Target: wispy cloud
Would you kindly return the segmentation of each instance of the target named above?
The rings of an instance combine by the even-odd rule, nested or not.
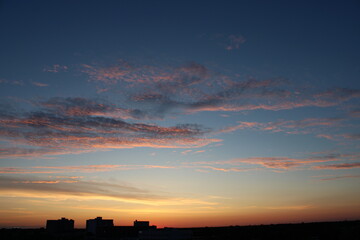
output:
[[[51,181],[33,177],[22,178],[16,177],[8,177],[0,176],[0,193],[4,196],[10,195],[9,196],[54,199],[71,199],[90,200],[94,199],[109,200],[132,203],[150,205],[158,205],[162,206],[169,205],[216,205],[216,202],[199,199],[189,198],[180,198],[172,196],[166,193],[156,193],[140,188],[132,186],[128,184],[124,184],[95,181],[75,180],[77,181]]]
[[[360,133],[350,133],[348,134],[342,134],[341,136],[347,139],[354,140],[360,140]]]
[[[49,86],[49,84],[38,82],[32,82],[33,85],[40,87],[45,87]]]
[[[69,68],[68,66],[57,64],[55,64],[51,66],[47,66],[43,68],[43,71],[46,72],[50,72],[55,73],[67,71]]]
[[[146,84],[146,86],[155,84],[157,87],[168,88],[179,86],[187,87],[192,86],[210,77],[211,73],[205,66],[197,63],[191,63],[178,67],[168,67],[142,66],[136,66],[119,59],[118,63],[110,66],[104,66],[83,64],[81,71],[89,76],[91,80],[104,82],[108,84],[123,83],[128,83],[132,84],[136,83],[141,84]]]
[[[176,111],[191,113],[206,111],[233,111],[264,110],[277,111],[305,107],[330,107],[339,105],[352,99],[360,97],[360,90],[347,88],[334,88],[326,90],[320,89],[299,89],[282,78],[278,78],[261,80],[252,78],[244,79],[236,76],[228,76],[212,70],[204,65],[195,62],[176,67],[163,67],[131,64],[122,60],[112,66],[84,65],[81,71],[89,76],[94,81],[113,85],[118,84],[132,103],[147,107],[151,111],[160,114]],[[238,36],[231,36],[232,42],[231,49],[236,49],[244,39]]]
[[[330,140],[335,140],[335,137],[333,135],[325,134],[318,134],[317,137],[322,138],[324,138]]]
[[[161,200],[163,197],[151,193],[145,190],[125,185],[104,182],[84,181],[83,180],[71,183],[59,181],[49,184],[49,181],[39,180],[34,178],[30,180],[22,178],[6,177],[0,177],[1,181],[0,186],[0,191],[4,194],[8,193],[23,194],[33,194],[35,193],[44,194],[51,198],[52,194],[55,198],[56,196],[81,197],[85,197],[99,199],[110,199],[122,201],[139,202],[145,203],[149,201]]]
[[[319,178],[316,180],[325,181],[330,181],[334,180],[345,179],[360,178],[360,175],[326,175],[324,176],[314,176],[314,178]]]
[[[312,168],[317,169],[344,169],[359,168],[360,166],[360,162],[355,162],[353,163],[347,163],[335,164],[327,165],[315,166]]]
[[[241,166],[244,168],[232,169],[232,170],[239,171],[246,171],[245,165],[257,165],[265,168],[272,169],[279,169],[283,170],[298,169],[304,167],[312,166],[312,169],[326,168],[326,166],[314,166],[314,164],[329,162],[340,161],[351,161],[355,155],[349,154],[329,154],[327,155],[312,156],[304,158],[275,157],[260,157],[242,158],[238,158],[229,160],[217,161],[211,161],[197,162],[187,163],[187,165],[194,166],[207,166],[206,168],[214,169],[215,170],[221,166]],[[336,166],[346,168],[352,166],[354,167],[358,165],[346,164],[340,164],[338,165],[327,165],[332,167]],[[225,172],[227,168],[231,171],[228,167],[222,167]]]
[[[108,103],[107,101],[99,99],[90,99],[78,97],[72,98],[67,98],[56,97],[48,99],[49,100],[34,103],[42,107],[44,107],[47,112],[69,116],[101,116],[125,119],[145,119],[151,117],[147,113],[138,109],[130,109],[117,107],[115,104]]]
[[[270,206],[264,207],[265,209],[274,210],[296,210],[300,211],[313,208],[315,207],[311,205],[291,205],[289,206]]]
[[[228,38],[228,43],[226,47],[226,50],[234,50],[239,49],[242,44],[246,42],[246,40],[243,36],[239,35],[230,35]]]
[[[342,121],[345,120],[342,118],[306,118],[308,119],[296,120],[281,120],[274,122],[260,123],[262,122],[238,122],[239,124],[234,126],[226,127],[216,132],[219,133],[223,133],[232,132],[241,129],[253,129],[266,131],[277,132],[283,132],[291,134],[292,133],[307,133],[314,132],[314,129],[326,128],[331,127],[340,126]],[[326,138],[331,139],[331,136],[320,134],[317,136]]]
[[[118,80],[122,80],[125,79],[126,75],[130,74],[133,70],[133,67],[128,63],[124,61],[119,61],[119,63],[115,65],[108,67],[99,67],[91,65],[85,64],[82,65],[82,72],[88,74],[92,80],[101,81],[105,83],[112,84],[116,83]]]
[[[109,117],[106,115],[114,115],[115,111],[120,115],[135,116],[121,109],[112,107],[92,101],[80,98],[69,99],[62,99],[56,98],[39,104],[45,108],[35,112],[23,113],[9,112],[5,109],[0,116],[0,138],[4,141],[11,143],[18,143],[25,147],[4,147],[0,152],[0,157],[17,157],[51,155],[70,153],[77,153],[105,149],[144,147],[163,148],[194,148],[201,147],[221,140],[204,138],[203,136],[208,130],[200,125],[192,124],[184,124],[171,127],[162,127],[154,124],[136,123],[130,123],[115,117]]]
[[[136,165],[132,164],[124,165],[103,165],[89,165],[67,166],[37,166],[24,168],[18,167],[0,167],[0,173],[5,174],[37,174],[41,173],[46,174],[77,173],[94,173],[98,172],[121,171],[127,170],[150,169],[156,169],[154,168],[163,169],[172,169],[176,166],[154,165]],[[75,180],[83,177],[78,176],[54,176],[54,178],[61,178],[71,180]]]
[[[0,84],[4,84],[19,85],[24,85],[24,82],[19,80],[12,80],[4,79],[0,79]]]

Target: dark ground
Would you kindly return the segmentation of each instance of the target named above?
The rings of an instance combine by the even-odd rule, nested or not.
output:
[[[212,227],[196,228],[179,228],[179,230],[190,230],[194,233],[192,239],[197,240],[209,239],[216,240],[236,239],[245,240],[276,240],[342,240],[360,240],[360,220],[356,221],[329,222],[313,223],[287,224],[248,226]],[[115,237],[108,236],[104,238],[98,238],[88,235],[84,229],[77,229],[70,233],[56,234],[50,234],[44,228],[38,229],[4,229],[0,229],[0,239],[5,240],[79,240],[102,239],[106,240],[125,239],[138,239],[136,238]]]

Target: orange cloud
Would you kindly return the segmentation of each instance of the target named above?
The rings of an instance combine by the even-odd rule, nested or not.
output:
[[[61,182],[59,181],[14,181],[14,183],[18,183],[29,184],[34,184],[32,183],[39,184],[56,184]],[[68,182],[66,181],[61,181],[64,182]],[[74,182],[76,182],[75,180]]]
[[[0,173],[5,174],[35,174],[39,173],[50,174],[54,174],[74,172],[94,173],[96,172],[119,171],[127,170],[146,169],[170,169],[177,168],[174,166],[150,165],[131,165],[89,165],[67,166],[37,166],[25,168],[13,167],[0,167]],[[50,176],[50,178],[63,179],[69,179],[67,180],[56,180],[53,182],[76,181],[84,177],[79,176]]]

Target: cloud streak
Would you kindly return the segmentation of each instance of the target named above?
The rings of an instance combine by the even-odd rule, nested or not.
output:
[[[117,165],[111,164],[113,165],[89,165],[67,166],[37,166],[25,168],[17,167],[0,167],[0,174],[37,174],[41,173],[46,174],[52,173],[50,174],[71,173],[94,173],[98,172],[119,171],[127,170],[150,169],[172,169],[176,167],[174,166],[150,165]],[[54,178],[58,178],[77,179],[82,177],[77,176],[73,177],[65,176],[58,176]]]
[[[341,122],[345,119],[341,118],[307,118],[300,120],[281,120],[274,122],[260,123],[262,122],[237,122],[240,124],[233,126],[227,127],[219,130],[215,133],[226,133],[236,131],[242,129],[252,129],[265,131],[278,132],[284,132],[289,134],[300,133],[314,133],[314,129],[317,131],[322,128],[337,127],[341,126]],[[326,138],[331,140],[331,136],[324,134],[320,134],[317,136]]]
[[[324,90],[307,89],[303,90],[296,88],[283,78],[278,78],[261,80],[252,78],[245,79],[235,76],[228,76],[211,70],[205,66],[194,62],[177,67],[137,66],[122,60],[111,66],[84,65],[81,71],[94,81],[112,85],[118,85],[126,95],[131,103],[144,107],[157,114],[164,114],[170,112],[177,112],[194,113],[206,111],[222,111],[226,112],[233,111],[266,110],[271,111],[286,110],[304,107],[332,107],[360,97],[360,90],[347,88],[335,88]],[[231,36],[233,43],[229,45],[231,49],[235,49],[245,40],[241,37]]]
[[[227,50],[235,50],[240,48],[240,45],[246,42],[246,40],[243,36],[239,35],[230,35],[228,38],[229,43],[227,44],[226,49]]]
[[[159,194],[151,192],[147,190],[125,184],[94,181],[77,180],[73,181],[61,180],[46,180],[38,178],[30,177],[25,178],[0,176],[0,193],[4,196],[31,197],[51,199],[71,199],[90,200],[94,199],[99,200],[108,200],[131,203],[149,205],[157,205],[161,206],[172,205],[216,205],[217,203],[199,199],[185,198],[178,198],[165,193]]]
[[[46,72],[57,73],[66,71],[70,68],[68,66],[57,64],[53,64],[55,65],[45,67],[44,69],[43,67],[43,71]]]
[[[164,148],[195,148],[204,146],[214,142],[219,142],[219,139],[208,139],[203,137],[208,130],[199,125],[193,124],[183,124],[170,127],[162,127],[154,124],[136,123],[127,122],[119,118],[111,117],[106,117],[116,112],[120,112],[126,114],[119,109],[82,98],[69,98],[65,99],[57,98],[39,104],[44,108],[38,111],[19,114],[15,112],[3,111],[0,120],[0,139],[9,143],[16,143],[24,146],[21,147],[3,147],[0,151],[0,157],[4,158],[9,157],[30,157],[46,155],[55,155],[69,153],[78,153],[106,149],[143,147]],[[127,116],[131,116],[131,113],[127,112]]]
[[[324,181],[329,181],[343,179],[360,178],[360,175],[342,175],[338,176],[316,176],[314,177],[321,178],[317,180]]]
[[[329,154],[327,155],[312,156],[305,158],[300,158],[278,157],[262,157],[240,158],[233,159],[229,160],[208,162],[197,162],[187,163],[187,165],[194,166],[206,166],[211,169],[217,170],[219,167],[217,166],[243,166],[244,168],[233,169],[235,168],[222,167],[225,172],[227,168],[230,172],[230,170],[241,171],[248,170],[244,167],[247,165],[257,165],[262,167],[266,169],[272,169],[287,170],[305,168],[316,169],[341,169],[359,167],[360,165],[357,163],[349,163],[329,165],[315,166],[313,165],[315,164],[338,161],[351,161],[358,155],[348,154]]]
[[[315,166],[312,168],[316,169],[346,169],[359,168],[360,166],[360,162],[356,162],[354,163],[350,163],[334,164],[329,165]]]

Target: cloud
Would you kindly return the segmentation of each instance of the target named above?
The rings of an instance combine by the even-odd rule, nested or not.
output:
[[[279,80],[249,80],[237,83],[227,83],[226,86],[221,86],[224,90],[211,93],[211,89],[198,88],[196,95],[192,89],[188,89],[187,92],[191,92],[190,97],[184,98],[184,94],[175,94],[171,87],[163,88],[170,91],[155,91],[137,94],[133,96],[131,100],[144,104],[152,104],[156,112],[162,113],[171,112],[171,110],[179,110],[188,113],[194,113],[208,111],[234,112],[254,110],[265,110],[272,111],[287,110],[305,107],[331,107],[339,105],[346,101],[359,97],[359,95],[355,94],[357,90],[348,90],[353,93],[347,97],[341,97],[342,93],[337,91],[332,95],[311,94],[305,93],[298,95],[289,90],[273,88],[284,82]],[[184,92],[186,88],[179,91]],[[173,93],[171,95],[165,92]]]
[[[38,82],[32,82],[33,85],[40,87],[46,87],[50,85],[44,83]]]
[[[322,128],[327,128],[331,127],[340,126],[340,123],[345,119],[341,118],[308,118],[300,120],[281,120],[273,122],[262,123],[258,122],[237,122],[240,124],[233,126],[227,127],[219,130],[214,133],[226,133],[235,131],[241,129],[253,129],[265,131],[278,132],[285,132],[290,134],[297,133],[313,133],[315,129],[318,130]],[[331,139],[331,136],[324,134],[318,134],[318,137],[322,137],[326,138]]]
[[[193,151],[191,150],[184,150],[186,151],[182,151],[181,154],[186,155],[191,152]]]
[[[38,178],[28,177],[32,180],[22,178],[6,177],[0,176],[0,191],[2,194],[11,193],[19,194],[19,192],[26,194],[33,194],[35,193],[57,196],[79,197],[101,199],[110,199],[122,201],[135,201],[145,202],[153,200],[160,200],[165,197],[158,196],[142,189],[125,185],[103,182],[87,181],[81,180],[74,182],[55,181],[39,180]],[[52,185],[48,183],[52,181]]]
[[[317,137],[322,138],[324,138],[330,140],[335,140],[335,137],[331,135],[327,134],[318,134]]]
[[[236,75],[232,76],[223,74],[212,70],[201,64],[193,62],[177,67],[165,67],[131,64],[121,59],[118,63],[110,66],[88,65],[84,64],[81,71],[89,76],[92,81],[108,84],[112,84],[114,88],[128,96],[128,101],[158,115],[177,112],[193,113],[207,111],[238,111],[261,110],[277,111],[305,107],[332,107],[360,97],[360,90],[347,88],[334,88],[326,90],[318,89],[302,90],[290,85],[288,81],[282,78],[267,79],[261,80],[252,78],[244,79]],[[240,36],[231,36],[233,44],[232,49],[236,49],[243,40]],[[102,87],[97,88],[109,90],[109,87]]]
[[[342,134],[341,136],[347,139],[354,140],[360,140],[360,133],[352,133],[350,134]]]
[[[253,98],[282,98],[288,95],[288,91],[278,90],[266,90],[271,86],[275,86],[283,83],[285,81],[279,79],[269,80],[257,80],[252,79],[242,82],[236,82],[228,81],[224,82],[218,81],[212,82],[206,81],[206,83],[195,89],[188,86],[182,86],[171,84],[166,84],[166,87],[158,88],[152,91],[143,93],[137,93],[130,99],[138,103],[152,105],[156,112],[161,113],[165,113],[174,110],[184,111],[188,113],[192,113],[204,111],[232,111],[249,110],[246,102]],[[236,106],[236,104],[240,104],[242,106]],[[213,92],[215,88],[217,91]],[[217,89],[224,89],[220,91]]]
[[[134,84],[134,83],[150,85],[155,84],[159,88],[163,88],[179,86],[191,86],[201,82],[205,79],[209,78],[211,75],[210,71],[203,65],[193,62],[184,65],[179,67],[169,67],[141,66],[136,66],[119,59],[118,63],[110,66],[103,66],[83,64],[81,71],[89,76],[93,81],[100,81],[107,84],[126,83]]]
[[[115,65],[108,67],[99,67],[91,65],[85,64],[82,65],[82,72],[88,74],[92,80],[99,81],[101,81],[108,84],[114,84],[119,80],[126,79],[125,77],[132,72],[133,68],[130,64],[125,61],[119,61],[119,63]]]
[[[256,122],[238,122],[241,123],[235,126],[232,126],[224,128],[215,132],[216,134],[219,133],[224,133],[233,132],[240,129],[252,128],[257,126],[260,124]]]
[[[228,43],[226,47],[226,50],[235,50],[240,48],[240,44],[241,45],[246,42],[246,40],[243,36],[239,35],[230,35],[228,38]]]
[[[0,167],[0,173],[5,174],[38,174],[40,173],[47,174],[74,173],[94,173],[98,172],[119,171],[127,170],[148,169],[156,169],[154,168],[163,169],[172,169],[176,167],[174,166],[150,165],[80,165],[76,166],[36,166],[24,168],[18,167]],[[56,176],[53,178],[63,178],[72,180],[81,178],[83,177],[77,176]]]
[[[350,111],[350,116],[358,118],[360,117],[360,109],[354,109]]]
[[[15,80],[0,79],[0,84],[5,84],[20,85],[24,85],[24,82],[23,81]]]
[[[44,101],[36,103],[36,104],[46,108],[46,111],[56,114],[71,116],[107,116],[116,118],[129,119],[143,119],[149,117],[146,113],[138,109],[127,109],[118,107],[117,108],[115,104],[111,104],[103,100],[97,99],[90,99],[78,97],[73,98],[69,97],[69,98],[54,97]]]
[[[205,169],[209,169],[214,171],[229,172],[241,172],[246,171],[253,170],[255,169],[238,168],[225,168],[210,166],[200,166],[202,167],[198,167],[196,168]]]
[[[56,180],[52,181],[45,180],[37,181],[30,181],[26,180],[28,181],[15,181],[12,183],[16,183],[31,184],[56,184],[62,182],[70,183],[68,182],[70,181],[60,181]],[[76,181],[71,181],[74,182],[78,182]]]
[[[314,208],[314,206],[308,205],[297,205],[293,206],[271,206],[265,207],[265,209],[274,210],[285,210],[289,211],[290,210],[298,210],[300,211],[308,209]]]
[[[127,122],[118,118],[110,117],[106,115],[119,115],[129,117],[136,116],[129,111],[110,106],[86,99],[80,98],[54,98],[38,104],[44,108],[34,112],[22,113],[10,112],[5,110],[0,113],[0,139],[12,144],[16,143],[24,146],[12,147],[3,147],[0,152],[0,158],[13,157],[31,157],[47,155],[54,155],[70,153],[79,153],[105,149],[144,147],[161,148],[195,148],[204,146],[214,142],[219,142],[219,139],[208,139],[203,137],[209,130],[197,124],[182,124],[171,127],[162,127],[154,124],[136,123]]]
[[[330,100],[342,102],[347,101],[353,98],[359,98],[360,96],[360,90],[356,89],[342,88],[334,88],[321,93],[315,94],[315,97],[319,99],[328,100]]]
[[[332,175],[328,176],[313,176],[319,178],[321,178],[317,180],[324,181],[329,181],[342,179],[353,178],[360,178],[360,175],[343,175],[337,176]]]
[[[302,165],[306,165],[321,162],[334,161],[334,158],[322,159],[324,158],[316,159],[314,158],[302,159],[283,157],[265,157],[259,158],[253,157],[255,158],[241,159],[236,159],[231,162],[236,163],[242,163],[260,165],[266,168],[283,169],[289,169],[302,166]]]
[[[197,150],[199,151],[195,151],[194,154],[203,153],[206,151],[204,150]]]
[[[48,66],[44,68],[43,69],[44,72],[51,72],[53,73],[64,72],[68,70],[68,66],[57,64],[55,64],[51,66]]]
[[[317,169],[344,169],[359,168],[360,166],[360,162],[356,162],[354,163],[349,163],[335,164],[327,165],[315,166],[312,168]]]
[[[88,181],[83,180],[69,181],[51,181],[29,176],[25,178],[16,177],[8,177],[0,176],[0,192],[2,196],[25,197],[38,198],[55,199],[58,201],[64,199],[78,199],[83,201],[97,199],[132,203],[139,204],[164,206],[169,205],[215,205],[218,203],[206,201],[200,199],[184,198],[177,198],[165,193],[160,194],[151,192],[147,190],[129,185],[130,184],[121,184],[112,182]]]
[[[248,165],[258,165],[270,169],[278,169],[285,170],[294,169],[307,166],[312,165],[319,163],[338,161],[348,161],[353,159],[354,155],[350,154],[326,154],[328,155],[309,156],[311,157],[303,158],[277,157],[261,157],[241,158],[237,158],[229,160],[219,161],[215,161],[211,162],[209,161],[201,162],[197,162],[187,163],[187,165],[194,166],[207,166],[207,168],[216,170],[219,165],[225,166],[229,165],[231,166]],[[236,170],[243,171],[248,169],[245,168]],[[227,169],[226,167],[222,169]]]

